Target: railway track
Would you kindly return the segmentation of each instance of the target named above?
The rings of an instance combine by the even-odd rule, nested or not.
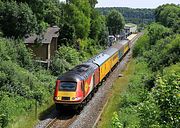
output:
[[[74,121],[75,119],[76,121],[77,115],[73,113],[72,115],[72,113],[68,113],[68,114],[57,115],[57,117],[56,117],[49,122],[44,128],[66,128],[70,126],[68,125],[71,125]]]

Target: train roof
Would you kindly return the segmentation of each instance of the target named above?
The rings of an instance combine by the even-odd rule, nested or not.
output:
[[[120,43],[117,43],[111,46],[112,47],[118,49],[118,50],[122,48],[124,46]]]
[[[119,44],[124,45],[128,43],[130,41],[128,40],[122,40],[118,42]]]
[[[118,50],[119,49],[111,47],[107,49],[102,53],[108,54],[110,56],[114,55]]]
[[[85,63],[78,65],[69,71],[63,74],[62,76],[58,77],[58,80],[65,81],[74,81],[78,82],[77,81],[86,79],[90,74],[94,74],[93,73],[98,67],[98,66],[92,63]]]
[[[88,61],[91,61],[99,66],[101,66],[110,56],[109,55],[104,53],[101,53],[99,54],[90,60]]]
[[[124,45],[130,41],[128,40],[121,40],[119,41],[115,44],[111,46],[111,47],[115,48],[119,50],[119,49],[123,48]]]

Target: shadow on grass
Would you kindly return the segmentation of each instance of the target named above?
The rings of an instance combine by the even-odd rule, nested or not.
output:
[[[50,115],[54,115],[52,114],[55,113],[56,109],[55,111],[55,105],[56,104],[52,105],[48,108],[42,112],[40,113],[39,114],[39,118],[38,116],[39,120],[44,120],[48,118],[49,118]]]

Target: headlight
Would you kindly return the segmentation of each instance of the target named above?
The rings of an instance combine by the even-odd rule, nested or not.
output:
[[[82,97],[74,97],[71,99],[77,101],[82,99]]]
[[[61,100],[61,97],[55,97],[56,100]]]
[[[75,100],[81,100],[83,98],[81,97],[76,97]]]

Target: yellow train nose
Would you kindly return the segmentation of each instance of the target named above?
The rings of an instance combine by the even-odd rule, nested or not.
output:
[[[59,91],[58,93],[58,97],[57,95],[56,100],[63,101],[74,101],[74,100],[76,96],[76,92],[69,92]]]

